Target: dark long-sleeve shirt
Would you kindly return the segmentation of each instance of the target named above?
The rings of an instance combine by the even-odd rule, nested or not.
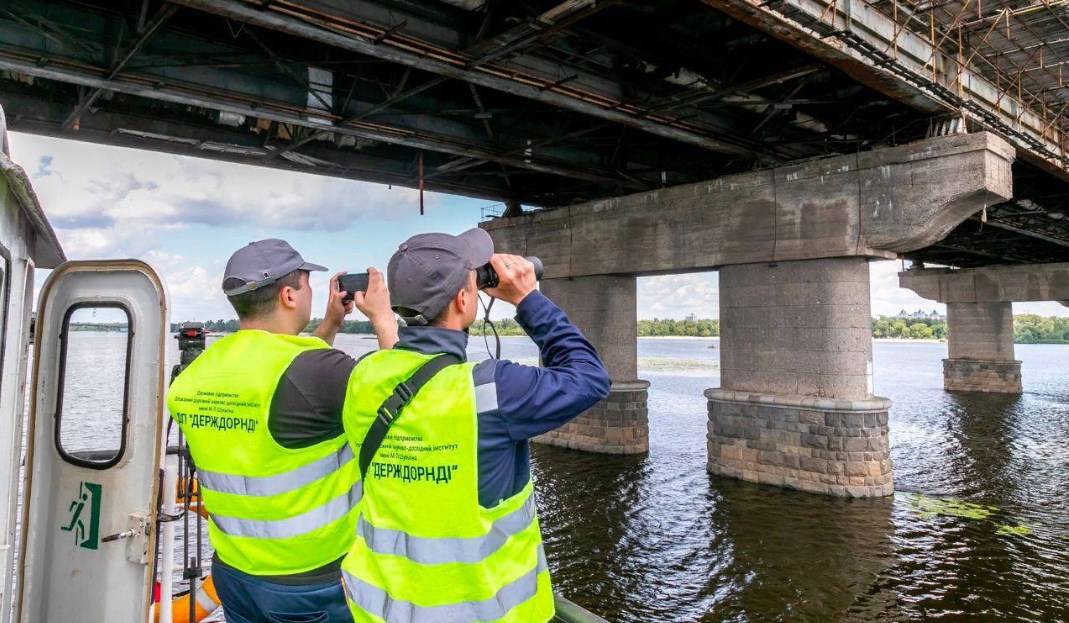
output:
[[[606,396],[610,386],[609,377],[594,347],[567,318],[563,311],[538,291],[527,296],[517,308],[516,320],[539,347],[543,367],[522,365],[511,361],[490,359],[479,363],[473,368],[478,422],[479,499],[483,507],[490,507],[520,491],[530,479],[528,440],[565,424]],[[426,353],[448,353],[466,359],[467,333],[434,327],[409,327],[401,330],[398,344],[394,347]]]

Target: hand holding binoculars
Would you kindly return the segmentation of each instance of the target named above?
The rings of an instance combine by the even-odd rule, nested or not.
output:
[[[355,292],[365,292],[369,285],[369,276],[367,272],[345,274],[340,276],[337,281],[339,289],[347,293],[343,300],[347,302],[353,300]],[[493,288],[499,286],[499,277],[492,264],[488,263],[476,269],[476,281],[478,289]],[[525,258],[533,264],[536,278],[540,280],[543,274],[544,266],[539,257],[531,256]]]

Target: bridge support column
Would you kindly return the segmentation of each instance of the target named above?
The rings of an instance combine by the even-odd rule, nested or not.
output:
[[[708,470],[716,474],[830,495],[866,497],[891,495],[893,488],[888,439],[888,399],[872,396],[872,351],[868,261],[861,257],[852,257],[724,266],[720,270],[721,358],[721,388],[709,389]]]
[[[1014,359],[1014,344],[1012,302],[997,302],[973,303],[955,302],[947,303],[948,339],[948,358],[943,360],[944,368],[944,388],[948,391],[966,391],[1004,393],[1022,393],[1021,362]]]
[[[1014,357],[1012,302],[1069,301],[1069,263],[1045,263],[1047,264],[994,266],[960,269],[914,267],[898,274],[900,286],[911,290],[924,298],[946,303],[948,312],[948,358],[944,360],[944,388],[949,391],[964,391],[1018,393],[1022,392],[1021,363]]]
[[[568,424],[535,439],[536,442],[593,452],[620,454],[635,454],[648,452],[647,381],[637,379],[637,344],[636,279],[634,275],[598,275],[583,277],[546,279],[541,281],[541,291],[561,307],[572,321],[597,348],[612,379],[612,388],[608,397]]]

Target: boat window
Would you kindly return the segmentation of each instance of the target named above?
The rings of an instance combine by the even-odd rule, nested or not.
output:
[[[58,393],[56,409],[56,447],[65,461],[85,467],[104,469],[117,464],[125,451],[127,422],[127,400],[132,329],[129,312],[119,304],[74,305],[66,313],[60,338],[60,360]]]

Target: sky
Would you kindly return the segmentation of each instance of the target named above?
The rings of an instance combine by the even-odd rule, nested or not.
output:
[[[26,170],[69,259],[137,258],[152,264],[167,284],[172,321],[223,319],[236,317],[219,288],[229,254],[252,240],[274,237],[287,240],[309,261],[325,265],[333,271],[360,272],[370,265],[382,269],[397,246],[411,235],[433,231],[457,234],[478,224],[485,210],[501,207],[491,201],[434,193],[425,196],[426,214],[420,217],[416,190],[153,152],[14,133],[10,135],[11,157]],[[716,272],[638,278],[638,318],[718,318],[718,285]],[[894,315],[901,309],[945,312],[945,307],[897,287],[896,273],[903,268],[902,261],[883,261],[870,263],[873,315]],[[1069,309],[1054,302],[1015,304],[1013,312],[1069,316]],[[313,274],[314,316],[320,316],[325,305],[327,275]],[[509,305],[496,304],[494,317],[512,315]]]

